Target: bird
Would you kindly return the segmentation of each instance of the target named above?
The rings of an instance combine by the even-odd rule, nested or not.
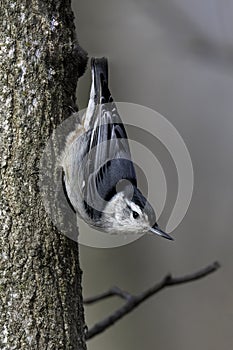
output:
[[[79,117],[77,125],[67,136],[64,149],[61,158],[63,190],[70,206],[77,216],[83,220],[90,226],[98,230],[112,234],[127,233],[143,234],[150,233],[172,240],[174,239],[158,226],[155,211],[137,186],[137,177],[132,159],[126,130],[110,91],[108,81],[108,61],[106,57],[96,58],[92,57],[91,62],[91,73],[92,79],[89,99],[87,108]]]

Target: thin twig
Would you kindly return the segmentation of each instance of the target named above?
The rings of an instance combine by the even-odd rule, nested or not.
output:
[[[118,309],[112,314],[101,321],[97,323],[91,328],[87,331],[86,339],[88,340],[101,333],[134,309],[147,299],[153,295],[166,288],[172,286],[186,283],[200,279],[212,273],[217,270],[220,266],[218,262],[214,262],[214,263],[192,274],[180,277],[173,277],[169,275],[163,278],[161,281],[150,288],[137,295],[132,295],[124,291],[117,287],[112,288],[108,291],[104,293],[94,297],[84,300],[84,304],[90,304],[107,298],[113,296],[118,296],[126,300],[126,303]]]
[[[109,297],[114,296],[118,296],[125,300],[129,300],[130,299],[132,295],[127,292],[122,290],[119,288],[115,286],[116,287],[113,287],[107,291],[96,296],[84,299],[84,304],[88,305],[89,304],[96,303],[94,302],[100,301]]]

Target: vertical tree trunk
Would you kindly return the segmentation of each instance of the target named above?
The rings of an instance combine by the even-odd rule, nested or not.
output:
[[[70,114],[71,108],[75,108],[75,90],[78,77],[83,73],[86,63],[86,55],[80,47],[75,45],[73,17],[70,0],[6,0],[0,2],[1,20],[0,89],[1,93],[0,112],[1,139],[0,146],[0,165],[1,169],[0,188],[0,310],[0,349],[85,349],[84,331],[85,327],[82,302],[81,279],[81,271],[79,265],[78,244],[58,232],[47,215],[42,204],[38,186],[38,163],[45,143],[54,128]]]

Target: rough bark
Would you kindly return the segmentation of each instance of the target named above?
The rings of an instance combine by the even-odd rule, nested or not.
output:
[[[0,303],[0,349],[85,349],[85,325],[83,311],[81,283],[81,271],[79,265],[78,244],[57,231],[46,213],[42,203],[38,185],[38,167],[40,156],[46,141],[54,128],[71,113],[71,107],[75,109],[75,90],[78,77],[83,73],[86,63],[86,54],[75,42],[73,18],[70,0],[0,0],[1,21],[0,90],[0,129],[1,133],[0,152],[1,175],[0,180]]]

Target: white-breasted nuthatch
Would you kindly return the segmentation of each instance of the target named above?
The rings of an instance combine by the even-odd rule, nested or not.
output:
[[[108,67],[106,58],[91,58],[92,82],[88,106],[76,129],[68,135],[64,151],[60,161],[63,168],[63,187],[70,205],[77,215],[90,225],[105,232],[116,233],[141,233],[150,232],[171,240],[174,239],[159,228],[156,222],[156,216],[152,207],[137,187],[136,175],[130,152],[126,131],[118,112],[108,87]]]

